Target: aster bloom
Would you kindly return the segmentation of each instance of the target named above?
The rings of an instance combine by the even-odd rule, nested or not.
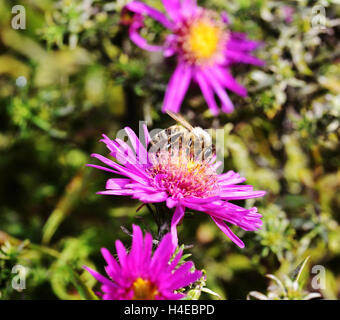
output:
[[[190,260],[178,267],[178,263],[183,255],[180,250],[170,262],[170,258],[174,255],[175,248],[172,243],[170,234],[165,235],[152,256],[152,244],[153,240],[150,233],[146,233],[144,238],[141,230],[139,226],[133,225],[133,233],[132,246],[130,252],[127,252],[121,241],[117,240],[115,244],[119,262],[117,262],[108,250],[104,248],[101,250],[102,254],[108,265],[105,268],[106,272],[111,279],[106,278],[97,272],[85,266],[84,268],[91,273],[92,276],[102,283],[102,288],[103,294],[100,294],[104,300],[173,300],[182,298],[186,295],[174,291],[187,286],[201,278],[203,272],[196,270],[193,272],[189,271],[193,268],[193,264]]]
[[[243,63],[263,66],[263,61],[251,55],[250,52],[260,46],[260,42],[249,40],[245,34],[233,32],[228,29],[228,18],[225,13],[219,15],[213,11],[197,6],[196,0],[162,0],[167,15],[139,1],[132,1],[126,5],[125,10],[129,10],[136,14],[129,27],[130,38],[135,44],[148,51],[162,51],[166,57],[177,55],[178,64],[169,82],[164,99],[162,110],[164,112],[168,110],[177,113],[192,79],[198,84],[211,111],[216,116],[219,112],[219,108],[215,98],[215,94],[220,98],[222,111],[229,113],[233,111],[234,107],[225,89],[230,90],[241,96],[247,96],[246,88],[237,83],[231,74],[228,67],[235,63]],[[144,38],[138,33],[143,26],[144,16],[148,16],[156,20],[171,32],[166,38],[165,44],[159,46],[148,44]]]
[[[254,191],[252,185],[237,185],[245,181],[239,174],[232,171],[222,174],[217,174],[217,169],[222,163],[216,161],[216,154],[208,160],[194,158],[177,153],[170,154],[163,151],[156,154],[146,148],[150,143],[151,138],[147,129],[144,124],[144,145],[130,128],[126,127],[125,130],[129,138],[132,148],[119,138],[112,140],[104,135],[102,140],[110,151],[110,155],[116,159],[119,163],[113,161],[98,154],[91,155],[103,162],[107,167],[90,164],[90,166],[125,177],[107,179],[106,190],[97,193],[105,195],[118,195],[129,196],[144,203],[165,203],[168,208],[175,208],[171,222],[171,232],[174,245],[178,243],[176,226],[183,219],[186,208],[207,213],[221,230],[234,242],[240,247],[244,247],[243,243],[230,229],[225,222],[236,225],[247,231],[257,230],[262,225],[261,215],[257,212],[257,208],[245,209],[229,202],[231,200],[239,200],[260,197],[264,195],[265,191]]]
[[[294,8],[289,6],[284,6],[283,9],[284,21],[288,24],[292,23],[293,21],[294,12]]]

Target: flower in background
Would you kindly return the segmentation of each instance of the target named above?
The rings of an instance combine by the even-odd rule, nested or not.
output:
[[[232,171],[222,174],[217,174],[216,170],[222,164],[216,161],[216,154],[208,160],[194,158],[173,152],[170,154],[164,151],[156,154],[148,151],[144,146],[148,146],[151,139],[147,129],[144,124],[145,145],[141,142],[133,131],[126,126],[125,130],[133,148],[119,138],[112,140],[104,135],[102,140],[110,151],[110,155],[116,159],[120,164],[98,154],[91,154],[110,168],[89,164],[94,167],[125,177],[108,179],[106,185],[106,190],[97,193],[105,195],[117,195],[130,196],[145,203],[156,203],[165,202],[168,208],[175,208],[171,223],[171,232],[174,245],[178,244],[176,225],[184,218],[185,208],[204,212],[208,214],[222,231],[234,242],[240,247],[244,247],[243,243],[224,222],[236,225],[247,231],[257,230],[262,225],[261,215],[257,212],[257,208],[245,209],[229,202],[231,200],[237,200],[261,197],[266,193],[262,191],[254,191],[252,185],[237,185],[245,181],[239,174]]]
[[[105,277],[93,270],[85,266],[84,268],[91,273],[92,276],[102,283],[102,288],[103,294],[100,294],[104,300],[171,300],[183,298],[186,295],[174,291],[185,287],[198,280],[202,276],[202,272],[197,270],[191,272],[194,266],[191,260],[177,267],[182,255],[182,251],[176,254],[172,261],[170,260],[176,250],[172,243],[170,234],[165,235],[152,256],[152,244],[153,240],[151,234],[147,233],[144,238],[141,230],[139,226],[133,225],[132,247],[129,253],[119,239],[116,242],[116,251],[119,259],[118,263],[107,249],[103,248],[101,251],[108,265],[104,268],[111,280]]]
[[[197,6],[196,0],[162,0],[168,16],[139,1],[133,1],[127,4],[125,9],[135,13],[135,17],[130,25],[129,31],[131,40],[140,47],[149,51],[162,51],[166,57],[177,55],[178,63],[168,85],[163,103],[162,112],[168,111],[179,112],[180,107],[192,79],[198,84],[211,111],[215,116],[220,112],[214,96],[218,96],[221,102],[221,107],[224,112],[229,113],[233,111],[234,107],[225,89],[230,90],[241,96],[247,96],[247,89],[237,83],[231,74],[228,67],[232,64],[237,63],[255,64],[260,66],[264,63],[249,53],[260,46],[260,42],[249,40],[245,34],[232,32],[228,28],[228,19],[225,13],[219,16],[216,12]],[[145,15],[154,19],[171,31],[163,45],[157,46],[148,44],[144,38],[140,36],[139,31],[144,25],[143,21]]]
[[[283,9],[284,21],[288,24],[292,23],[293,22],[294,8],[289,6],[284,6]]]

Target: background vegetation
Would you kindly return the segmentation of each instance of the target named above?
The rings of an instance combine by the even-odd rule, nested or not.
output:
[[[153,222],[146,208],[136,213],[139,203],[127,198],[96,195],[96,191],[103,189],[107,174],[84,165],[95,161],[88,156],[94,152],[107,154],[104,145],[98,142],[103,132],[114,138],[116,133],[126,125],[138,130],[138,120],[146,120],[151,128],[165,128],[174,122],[160,111],[162,99],[174,63],[171,59],[165,62],[161,55],[140,50],[129,40],[127,28],[122,21],[121,10],[126,1],[35,0],[23,1],[0,0],[0,299],[80,299],[91,295],[85,287],[99,286],[80,266],[86,264],[102,272],[104,263],[99,251],[102,246],[112,249],[117,237],[129,245],[130,237],[119,228],[137,223],[145,227]],[[264,68],[237,65],[233,67],[233,75],[250,90],[246,99],[230,94],[236,108],[234,113],[212,118],[198,89],[192,86],[181,112],[192,124],[207,128],[225,128],[225,169],[237,170],[257,189],[268,190],[267,196],[255,202],[263,216],[264,226],[259,233],[236,231],[246,243],[246,249],[240,249],[225,236],[206,215],[187,215],[179,230],[181,240],[186,244],[194,244],[191,253],[196,266],[207,271],[207,286],[225,299],[243,299],[253,290],[273,295],[277,288],[268,285],[275,282],[264,275],[274,274],[289,286],[287,275],[309,255],[310,259],[299,288],[287,289],[286,295],[278,294],[276,298],[301,298],[305,296],[303,290],[312,291],[310,267],[317,264],[326,267],[326,288],[320,291],[325,299],[340,298],[340,54],[339,1],[206,0],[198,2],[206,7],[229,12],[233,30],[247,33],[250,38],[264,41],[265,45],[256,55],[267,62]],[[29,268],[25,291],[18,292],[11,289],[12,267],[18,263]],[[11,29],[12,7],[20,3],[26,7],[26,30]],[[166,32],[151,20],[147,20],[147,27],[143,32],[150,42],[161,42]],[[326,16],[324,28],[315,9],[318,4],[324,7]],[[149,4],[162,9],[160,0],[147,0]],[[205,293],[202,298],[215,298]],[[243,205],[254,205],[249,201]]]

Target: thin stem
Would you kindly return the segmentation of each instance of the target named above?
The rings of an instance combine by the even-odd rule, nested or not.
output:
[[[27,243],[26,247],[30,249],[36,250],[44,254],[46,254],[55,258],[59,258],[60,254],[58,251],[49,247],[32,243],[28,240]],[[27,240],[21,240],[11,236],[8,234],[4,232],[0,231],[0,244],[3,240],[3,242],[8,241],[15,245],[19,245],[24,243]]]
[[[154,220],[156,221],[157,225],[159,224],[158,221],[157,215],[155,213],[150,204],[146,204],[146,205]]]
[[[163,204],[157,204],[155,205],[157,212],[157,216],[159,217],[157,225],[158,225],[158,240],[162,240],[161,239],[164,235],[170,231],[170,219],[171,215],[169,213],[169,209]]]

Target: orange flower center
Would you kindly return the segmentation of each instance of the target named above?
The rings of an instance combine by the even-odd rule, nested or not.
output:
[[[190,28],[188,39],[188,48],[197,59],[208,59],[212,57],[217,50],[221,35],[220,28],[209,21],[202,19],[194,23]]]
[[[186,20],[177,32],[178,38],[178,44],[182,51],[184,57],[189,63],[203,65],[213,63],[222,59],[224,55],[223,53],[228,37],[228,33],[223,22],[212,12],[204,10],[196,17]]]
[[[133,282],[132,287],[134,293],[133,298],[133,300],[155,300],[155,297],[158,293],[157,287],[148,280],[146,280],[140,277],[139,277]]]

